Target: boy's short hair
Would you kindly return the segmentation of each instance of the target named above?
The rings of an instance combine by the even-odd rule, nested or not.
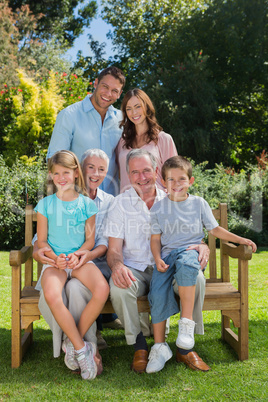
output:
[[[105,76],[110,75],[112,76],[120,82],[122,86],[122,90],[125,85],[126,79],[124,74],[118,67],[114,66],[110,66],[101,71],[99,75],[98,76],[98,81],[100,82]]]
[[[178,168],[184,170],[187,174],[190,180],[192,176],[192,165],[190,161],[183,157],[178,155],[179,156],[174,156],[166,160],[163,165],[162,168],[161,172],[163,180],[166,180],[166,175],[167,171],[174,168]]]

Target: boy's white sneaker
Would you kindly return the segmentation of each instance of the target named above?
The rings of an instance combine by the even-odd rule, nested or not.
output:
[[[66,365],[69,369],[74,371],[79,369],[79,365],[76,358],[74,346],[73,345],[69,339],[70,338],[67,338],[63,341],[62,346],[62,350],[64,351],[65,355],[64,361]]]
[[[86,380],[91,380],[95,378],[97,374],[97,366],[94,357],[96,353],[96,346],[94,343],[90,342],[85,342],[86,346],[86,350],[82,352],[79,353],[75,351],[76,356],[79,366],[81,370],[81,377]]]
[[[193,348],[195,343],[194,338],[194,334],[195,322],[189,319],[183,317],[179,320],[178,324],[179,328],[179,333],[176,342],[176,346],[180,348],[188,350]]]
[[[148,373],[152,373],[157,372],[163,369],[165,365],[165,364],[172,356],[172,352],[168,344],[166,342],[164,343],[158,343],[154,345],[151,349],[148,359],[148,363],[146,368],[146,372]]]

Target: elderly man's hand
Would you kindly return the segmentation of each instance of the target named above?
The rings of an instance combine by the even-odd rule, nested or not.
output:
[[[204,243],[199,244],[190,246],[187,250],[196,250],[200,253],[199,254],[198,260],[200,264],[202,270],[204,270],[208,262],[209,257],[210,253],[209,247]]]
[[[122,265],[119,266],[115,268],[113,268],[112,276],[111,276],[115,285],[120,288],[127,288],[131,287],[133,281],[137,281],[136,280],[131,270],[122,264]]]

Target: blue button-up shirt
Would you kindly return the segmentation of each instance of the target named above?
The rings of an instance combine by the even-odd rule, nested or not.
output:
[[[119,124],[122,119],[122,113],[111,105],[107,110],[103,124],[100,115],[92,104],[89,96],[79,102],[73,104],[64,109],[58,114],[48,149],[47,160],[56,152],[60,150],[70,150],[75,153],[80,161],[83,153],[88,149],[93,148],[101,149],[106,152],[110,160],[108,173],[100,188],[106,192],[115,195],[119,193],[118,176],[118,169],[115,160],[115,149],[122,133]]]

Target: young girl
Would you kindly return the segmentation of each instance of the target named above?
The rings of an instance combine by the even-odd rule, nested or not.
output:
[[[84,190],[84,182],[82,172],[77,157],[71,151],[60,151],[53,155],[48,164],[49,176],[53,183],[55,193],[39,201],[35,209],[37,213],[37,225],[38,247],[50,247],[51,251],[45,252],[46,256],[54,260],[55,267],[45,263],[41,273],[41,283],[46,301],[54,317],[74,348],[77,362],[81,370],[82,379],[94,379],[97,373],[97,366],[94,359],[97,350],[93,343],[84,343],[83,336],[99,315],[109,295],[109,286],[98,268],[89,259],[84,251],[90,252],[94,245],[95,231],[95,214],[99,211],[91,199],[81,194]],[[70,277],[77,278],[92,292],[92,298],[83,311],[77,327],[72,316],[64,304],[62,298],[62,291],[66,281]]]

